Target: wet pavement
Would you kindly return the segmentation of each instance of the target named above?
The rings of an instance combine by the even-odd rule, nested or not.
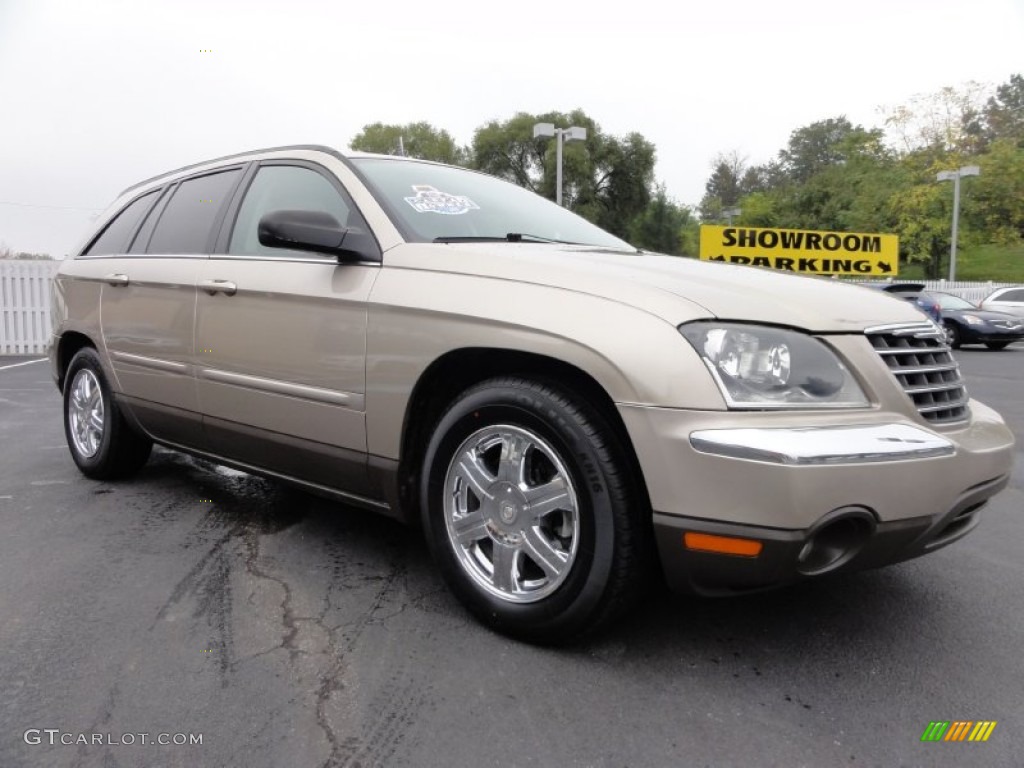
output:
[[[979,528],[963,541],[928,557],[884,570],[829,579],[763,595],[714,601],[655,593],[621,625],[580,648],[552,650],[512,642],[477,625],[445,591],[418,534],[392,521],[159,448],[143,472],[128,482],[97,483],[78,474],[65,448],[58,397],[45,362],[5,369],[17,359],[0,357],[0,766],[653,766],[1020,766],[1024,739],[1024,557],[1024,458],[1020,454],[1011,487],[990,505]],[[1024,437],[1024,343],[1000,353],[966,350],[958,353],[972,394],[1003,412],[1018,436]],[[997,720],[988,743],[921,743],[921,734],[931,720]],[[202,744],[153,744],[161,734],[169,741],[201,737]]]

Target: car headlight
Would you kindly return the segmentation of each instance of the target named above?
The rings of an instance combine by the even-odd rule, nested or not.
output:
[[[961,316],[964,321],[971,325],[981,325],[985,323],[984,319],[975,315],[969,314],[965,314]]]
[[[859,384],[830,348],[816,338],[794,331],[755,325],[703,321],[681,325],[679,330],[703,359],[730,407],[751,409],[824,407],[865,407],[869,403]]]

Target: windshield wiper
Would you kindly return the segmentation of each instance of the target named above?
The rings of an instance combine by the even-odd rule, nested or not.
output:
[[[440,236],[433,239],[433,243],[453,243],[476,242],[507,242],[507,237],[485,236]]]
[[[504,237],[498,236],[442,236],[434,238],[433,243],[491,242],[512,242],[555,243],[559,244],[580,245],[579,243],[542,237],[537,235],[509,232]]]

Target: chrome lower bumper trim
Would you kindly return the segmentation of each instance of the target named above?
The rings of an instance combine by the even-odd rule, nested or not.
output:
[[[785,465],[829,465],[900,461],[949,456],[955,454],[955,446],[948,440],[931,432],[906,424],[888,424],[884,425],[796,428],[763,428],[704,430],[692,432],[689,438],[692,447],[702,453],[744,460]]]

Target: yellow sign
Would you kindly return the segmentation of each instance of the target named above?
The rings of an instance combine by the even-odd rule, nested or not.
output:
[[[811,274],[838,275],[878,275],[895,276],[898,272],[898,236],[891,234],[872,234],[726,226],[701,225],[700,259],[771,268]]]

